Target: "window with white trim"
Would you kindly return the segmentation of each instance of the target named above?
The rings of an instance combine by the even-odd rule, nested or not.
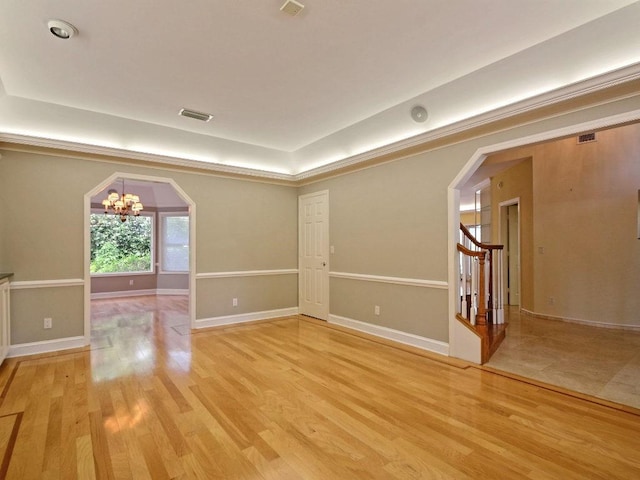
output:
[[[160,269],[161,273],[185,273],[189,271],[189,217],[188,213],[160,213]]]

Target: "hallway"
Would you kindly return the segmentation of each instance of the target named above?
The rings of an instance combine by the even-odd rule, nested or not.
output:
[[[506,338],[486,366],[625,405],[640,408],[640,332],[636,331],[609,329],[559,321],[542,319],[520,314],[517,307],[510,307],[507,312],[509,325]]]

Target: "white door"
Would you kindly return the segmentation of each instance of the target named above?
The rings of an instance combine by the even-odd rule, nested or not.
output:
[[[329,311],[329,213],[328,190],[299,197],[299,313],[328,321]]]

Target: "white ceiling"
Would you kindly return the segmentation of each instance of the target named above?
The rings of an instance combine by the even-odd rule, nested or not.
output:
[[[304,0],[305,10],[294,18],[279,11],[284,0],[101,1],[93,0],[28,1],[0,1],[0,134],[37,137],[294,175],[456,122],[640,62],[640,1],[622,0]],[[69,40],[56,39],[47,31],[46,22],[54,17],[75,24],[80,34]],[[215,115],[209,124],[177,116],[182,106]],[[422,103],[429,111],[428,121],[416,124],[409,115],[412,106]]]

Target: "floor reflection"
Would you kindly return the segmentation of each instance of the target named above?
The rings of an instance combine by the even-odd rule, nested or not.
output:
[[[93,382],[100,382],[112,380],[130,375],[148,375],[160,366],[169,370],[187,372],[191,369],[191,350],[189,330],[188,296],[141,296],[113,299],[92,300],[91,305],[91,361]]]

